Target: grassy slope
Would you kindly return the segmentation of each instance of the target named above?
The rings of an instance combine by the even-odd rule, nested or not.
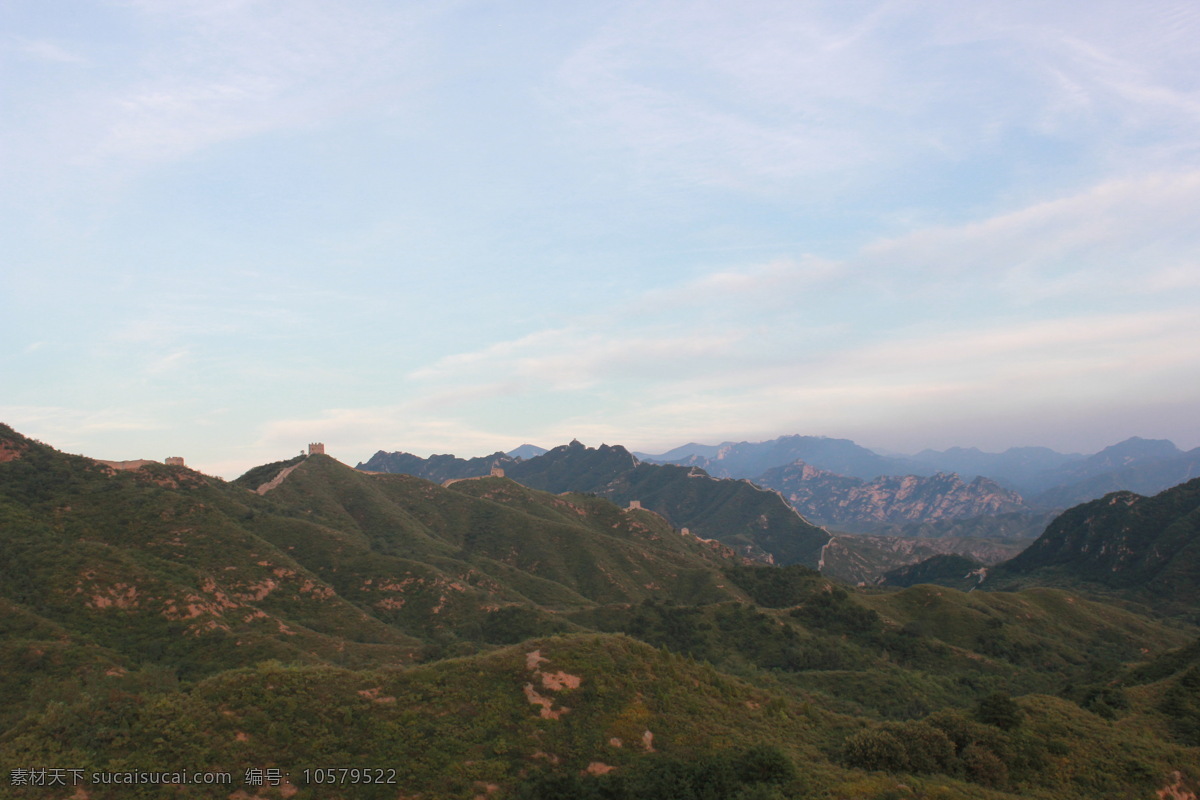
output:
[[[89,770],[155,770],[169,764],[241,774],[250,767],[277,767],[302,782],[302,769],[323,766],[396,769],[398,785],[327,792],[303,786],[297,796],[469,798],[487,786],[512,787],[548,766],[572,775],[597,762],[620,768],[641,760],[684,756],[764,742],[775,742],[801,770],[791,787],[793,797],[1083,798],[1142,796],[1158,786],[1167,774],[1194,764],[1198,751],[1146,737],[1143,730],[1109,722],[1062,699],[1037,695],[1022,698],[1023,723],[1011,734],[964,720],[959,724],[981,728],[1009,765],[1002,782],[992,787],[935,771],[903,776],[860,772],[840,763],[839,740],[874,725],[721,674],[710,667],[623,637],[586,635],[531,641],[495,652],[408,669],[350,670],[270,664],[215,675],[184,692],[111,692],[75,703],[58,703],[6,734],[0,770],[35,763],[71,764]],[[92,798],[160,797],[157,788],[92,790]],[[209,798],[211,789],[184,787],[171,796]],[[39,797],[41,791],[9,789],[8,797]]]

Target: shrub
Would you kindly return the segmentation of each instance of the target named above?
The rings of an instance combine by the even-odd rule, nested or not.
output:
[[[860,731],[847,737],[843,743],[842,752],[843,761],[849,766],[867,770],[878,770],[894,772],[907,770],[909,765],[907,751],[903,742],[890,731],[880,728]]]
[[[898,732],[905,747],[910,771],[926,773],[952,772],[956,755],[955,745],[943,731],[925,722],[915,722],[903,725]]]
[[[747,749],[733,759],[732,765],[736,776],[741,783],[783,783],[795,778],[796,770],[789,758],[776,746],[758,745]]]

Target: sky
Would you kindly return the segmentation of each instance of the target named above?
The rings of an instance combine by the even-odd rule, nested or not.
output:
[[[1184,2],[665,0],[558,2],[314,0],[0,0],[0,421],[63,450],[109,459],[185,457],[191,467],[228,478],[317,442],[351,465],[379,450],[476,456],[524,444],[609,443],[656,454],[686,442],[759,441],[791,433],[844,437],[888,453],[971,445],[992,451],[1034,444],[1087,454],[1134,435],[1200,445],[1200,4]]]

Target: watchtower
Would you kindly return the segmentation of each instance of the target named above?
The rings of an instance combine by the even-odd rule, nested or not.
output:
[[[164,462],[166,465],[173,466],[185,466],[185,462],[183,457],[167,457]]]
[[[322,443],[310,443],[308,446],[308,455],[310,456],[318,454],[325,454],[325,445]]]

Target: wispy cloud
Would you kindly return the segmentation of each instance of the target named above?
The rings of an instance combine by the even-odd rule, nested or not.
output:
[[[108,408],[95,410],[58,406],[23,406],[8,405],[0,407],[0,419],[19,428],[25,434],[49,441],[61,449],[70,449],[74,443],[85,439],[93,434],[122,433],[141,431],[160,431],[169,428],[159,420],[148,419],[136,409],[124,408]]]
[[[617,335],[613,329],[588,329],[578,327],[541,332],[510,342],[496,343],[478,351],[452,355],[410,375],[417,381],[477,380],[481,374],[523,386],[526,391],[573,391],[593,388],[600,384],[623,381],[659,380],[721,369],[738,352],[740,335],[726,328],[719,333],[686,335],[640,330],[637,335]]]
[[[166,39],[170,48],[156,47],[141,54],[141,75],[117,94],[110,126],[97,151],[101,155],[141,159],[179,156],[209,144],[278,129],[310,125],[353,109],[365,102],[394,102],[423,80],[417,74],[412,26],[419,14],[392,13],[353,5],[333,8],[314,3],[290,4],[286,9],[258,3],[138,3],[134,5],[149,23],[176,34]]]
[[[1137,407],[1148,398],[1197,399],[1194,323],[1200,304],[1200,87],[1200,7],[1182,0],[1097,0],[1092,5],[890,0],[835,4],[765,0],[513,6],[452,0],[413,3],[227,0],[124,0],[87,6],[88,25],[18,0],[0,47],[6,82],[0,130],[7,271],[9,360],[29,375],[10,391],[9,405],[60,413],[67,443],[110,430],[103,449],[139,445],[136,427],[176,418],[208,450],[214,408],[238,458],[270,460],[319,437],[338,447],[481,450],[572,436],[670,447],[683,438],[849,432],[869,424],[931,432],[963,409],[1058,420]]]
[[[113,28],[136,30],[120,48],[93,48],[91,53],[69,41],[33,40],[20,43],[24,56],[48,63],[91,65],[94,73],[86,83],[65,82],[50,73],[32,73],[31,84],[48,90],[23,127],[40,124],[42,130],[27,130],[27,154],[64,164],[129,168],[183,158],[209,146],[278,131],[306,130],[365,108],[398,110],[415,89],[429,84],[431,75],[423,67],[422,26],[439,15],[439,3],[393,9],[368,3],[343,4],[335,8],[316,2],[289,3],[286,7],[254,2],[168,3],[130,1],[97,10]]]
[[[1200,21],[1176,3],[1152,9],[1109,3],[1087,19],[1046,6],[965,6],[949,3],[879,3],[852,10],[764,1],[741,7],[673,3],[619,13],[561,67],[559,106],[592,146],[626,150],[641,173],[667,173],[682,181],[730,188],[804,191],[797,178],[818,178],[817,191],[839,190],[851,176],[865,187],[913,161],[949,163],[994,158],[1013,138],[1032,132],[1116,158],[1180,148],[1196,148],[1193,131],[1200,100],[1191,80],[1194,63],[1169,61],[1155,45],[1155,36],[1200,36]],[[1153,142],[1142,135],[1149,125],[1157,132]]]
[[[1158,174],[1108,181],[1079,193],[960,226],[931,227],[865,247],[857,263],[894,287],[957,282],[976,291],[984,287],[1004,292],[1010,300],[1040,300],[1062,296],[1121,296],[1147,294],[1180,281],[1180,271],[1200,262],[1200,231],[1193,222],[1200,213],[1200,170],[1174,174]]]
[[[621,410],[605,424],[561,414],[544,422],[546,432],[568,428],[612,439],[623,430],[658,432],[655,440],[692,438],[704,430],[845,428],[857,418],[904,411],[913,426],[931,426],[950,408],[991,408],[1001,396],[1010,408],[1121,404],[1131,392],[1188,393],[1178,376],[1200,373],[1200,304],[1191,264],[1200,263],[1200,237],[1190,222],[1200,207],[1200,172],[1107,182],[1083,192],[959,226],[931,228],[864,247],[861,254],[841,262],[820,259],[782,260],[722,270],[645,293],[607,315],[582,316],[570,327],[541,331],[442,359],[409,375],[417,392],[471,397],[472,387],[544,403],[547,396],[622,393]],[[1089,304],[1099,299],[1135,304],[1121,312]],[[887,317],[864,322],[862,308],[887,308]],[[1172,245],[1160,254],[1147,244],[1166,240]],[[941,310],[927,299],[936,291]]]

